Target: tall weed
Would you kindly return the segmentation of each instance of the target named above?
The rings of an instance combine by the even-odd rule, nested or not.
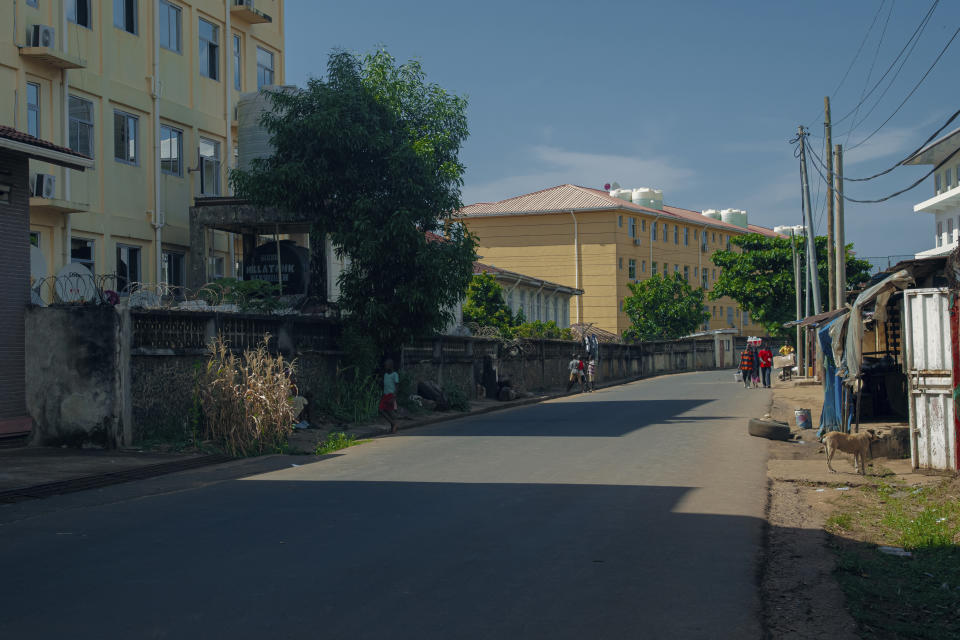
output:
[[[226,453],[235,456],[259,455],[283,450],[294,421],[294,411],[290,401],[295,392],[292,381],[294,363],[268,351],[270,335],[266,333],[263,340],[255,349],[246,349],[240,357],[230,349],[227,341],[220,335],[208,345],[209,356],[205,371],[200,376],[199,393],[204,425],[210,438],[220,445]]]
[[[375,376],[362,376],[354,366],[342,369],[338,367],[335,376],[330,384],[321,391],[321,410],[338,423],[356,424],[368,421],[377,416],[382,387]]]

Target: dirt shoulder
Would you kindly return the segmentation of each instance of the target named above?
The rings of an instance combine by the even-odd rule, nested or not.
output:
[[[765,624],[769,638],[939,638],[960,636],[960,619],[954,615],[960,602],[960,481],[912,473],[910,460],[876,457],[864,476],[854,473],[851,456],[839,454],[833,460],[838,473],[830,473],[814,430],[795,430],[794,408],[811,408],[814,426],[819,423],[822,387],[775,383],[770,416],[793,425],[795,436],[791,442],[770,442],[768,523],[765,558],[760,578]],[[915,549],[907,555],[890,555],[878,550],[878,545],[911,546]],[[931,542],[920,530],[938,535],[936,548],[916,548],[917,543]],[[918,521],[925,518],[928,526],[918,527]]]

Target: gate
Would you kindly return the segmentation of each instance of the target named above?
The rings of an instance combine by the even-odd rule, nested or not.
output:
[[[912,463],[915,469],[942,470],[956,470],[956,432],[954,424],[952,341],[950,327],[949,290],[940,288],[904,290],[903,321],[905,332],[905,352],[904,367],[909,383],[909,416]]]

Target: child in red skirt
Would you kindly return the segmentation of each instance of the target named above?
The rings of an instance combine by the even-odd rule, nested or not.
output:
[[[393,413],[397,410],[397,400],[396,395],[399,382],[399,376],[394,367],[392,359],[387,359],[384,363],[385,371],[383,381],[383,394],[379,403],[379,413],[386,419],[390,425],[390,433],[396,433],[398,429]]]

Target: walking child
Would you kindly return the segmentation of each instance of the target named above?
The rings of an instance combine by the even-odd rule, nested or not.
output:
[[[396,433],[398,429],[394,414],[397,409],[397,403],[396,394],[399,383],[399,375],[394,369],[394,365],[392,359],[387,358],[384,363],[383,392],[378,408],[380,414],[384,417],[390,425],[390,433]]]
[[[595,365],[596,367],[595,359],[591,357],[588,363],[587,370],[587,381],[588,385],[587,389],[589,392],[593,392],[595,388]]]
[[[741,354],[739,367],[745,387],[749,389],[753,372],[754,360],[754,355],[752,350],[748,347],[743,350]]]

